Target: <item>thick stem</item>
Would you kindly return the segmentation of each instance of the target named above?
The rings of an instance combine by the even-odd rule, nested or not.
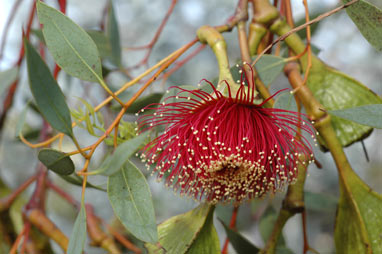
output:
[[[258,48],[261,41],[266,34],[267,30],[265,26],[261,24],[257,23],[251,23],[249,27],[249,32],[248,41],[250,53],[251,57],[252,56],[256,55],[257,51]]]
[[[214,28],[210,26],[202,26],[197,30],[197,35],[201,43],[208,44],[213,51],[216,57],[218,63],[219,71],[219,80],[218,87],[223,80],[227,81],[229,85],[234,85],[235,83],[231,75],[229,63],[227,54],[226,43],[223,36]]]
[[[69,241],[67,237],[63,234],[61,230],[57,228],[55,224],[49,219],[46,216],[40,209],[34,209],[29,211],[28,211],[26,215],[27,219],[43,233],[58,244],[62,249],[66,251]]]

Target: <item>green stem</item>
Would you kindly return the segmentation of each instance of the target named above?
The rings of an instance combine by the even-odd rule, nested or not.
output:
[[[249,32],[248,41],[250,53],[251,57],[252,56],[256,55],[258,47],[259,47],[261,41],[266,34],[267,30],[263,25],[256,23],[251,23],[249,27]]]
[[[222,81],[227,81],[230,86],[234,86],[235,84],[230,71],[230,68],[227,54],[226,43],[223,36],[214,28],[210,26],[202,26],[197,30],[197,35],[201,43],[208,44],[213,51],[216,57],[218,63],[219,71],[219,78],[218,89]]]

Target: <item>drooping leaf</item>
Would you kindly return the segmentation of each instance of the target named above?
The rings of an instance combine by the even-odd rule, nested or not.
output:
[[[57,63],[64,71],[73,76],[88,81],[99,82],[102,78],[102,69],[99,54],[96,45],[89,35],[79,26],[59,11],[39,1],[37,3],[37,11],[40,22],[43,26],[43,33],[48,49]]]
[[[347,8],[346,7],[346,11],[350,17],[356,25],[362,34],[368,41],[371,45],[375,47],[377,50],[382,51],[382,10],[376,6],[364,0],[360,0]],[[344,4],[351,0],[343,0]]]
[[[67,254],[82,254],[83,251],[86,238],[87,227],[86,226],[86,212],[85,207],[83,203],[81,203],[81,208],[79,213],[74,224],[74,226],[71,235],[70,235],[68,247]]]
[[[347,253],[351,254],[356,253],[382,253],[381,229],[382,227],[382,196],[374,191],[368,186],[352,171],[343,171],[343,179],[345,179],[345,183],[340,184],[340,198],[337,213],[335,228],[335,240],[337,253]]]
[[[60,175],[69,175],[73,173],[75,169],[74,164],[70,157],[65,153],[54,149],[48,148],[44,148],[39,151],[38,155],[38,159],[49,169]]]
[[[255,65],[256,70],[262,82],[267,86],[271,84],[274,80],[282,71],[286,63],[285,59],[281,57],[270,55],[264,54],[260,59]],[[254,56],[255,59],[258,56]]]
[[[382,104],[382,99],[362,84],[350,77],[325,65],[318,66],[316,65],[312,70],[308,80],[308,85],[315,97],[328,111],[354,107],[372,104]],[[372,131],[371,127],[363,125],[336,117],[337,116],[332,116],[332,125],[335,130],[337,136],[343,146],[347,146],[365,137]],[[321,139],[320,142],[325,146]]]
[[[126,141],[120,145],[115,149],[114,153],[106,158],[98,169],[88,173],[91,174],[100,174],[109,176],[115,173],[122,168],[122,167],[126,162],[134,153],[137,150],[147,137],[148,133],[146,132],[132,139]]]
[[[28,74],[30,87],[38,109],[44,117],[50,124],[53,128],[68,135],[68,136],[73,137],[70,113],[69,109],[65,101],[65,97],[56,81],[54,79],[48,67],[36,51],[29,42],[25,40],[24,45],[26,53]]]
[[[107,32],[109,40],[110,40],[111,50],[112,59],[116,66],[121,66],[121,53],[120,38],[118,24],[112,0],[110,0],[109,4],[108,23]]]
[[[244,254],[251,253],[255,254],[258,253],[259,249],[239,233],[235,231],[230,228],[222,221],[221,220],[222,225],[223,225],[228,238],[231,244],[237,253],[238,254]]]
[[[18,68],[16,67],[0,72],[0,96],[4,93],[13,82],[17,79],[18,73]]]
[[[129,232],[142,241],[154,243],[157,242],[158,238],[155,214],[149,187],[144,175],[142,173],[134,164],[128,161],[119,171],[108,178],[108,186],[107,191],[110,202],[116,215]]]
[[[61,178],[67,182],[72,184],[78,186],[82,187],[83,179],[83,178],[75,174],[71,175],[59,175]],[[86,187],[92,188],[106,192],[106,190],[99,186],[93,184],[89,182],[89,179],[86,184]]]
[[[147,248],[149,253],[162,254],[182,254],[187,253],[187,251],[192,245],[197,237],[200,233],[207,220],[208,215],[213,212],[213,207],[207,204],[203,203],[196,208],[188,212],[173,217],[167,220],[160,224],[158,228],[159,238],[159,243],[155,244],[145,244],[146,248]]]
[[[343,119],[345,119],[364,125],[372,127],[381,129],[382,127],[382,104],[370,104],[372,105],[368,105],[350,108],[339,110],[333,110],[327,111],[331,114],[334,115]]]
[[[186,253],[189,254],[198,254],[202,253],[215,254],[220,254],[220,244],[218,235],[215,228],[213,224],[213,209],[208,215],[206,220],[201,230],[194,241],[191,246],[187,251]]]

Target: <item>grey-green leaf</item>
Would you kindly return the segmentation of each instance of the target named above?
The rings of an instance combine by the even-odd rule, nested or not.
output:
[[[234,249],[236,250],[237,254],[257,253],[258,253],[259,249],[239,233],[235,231],[230,228],[222,221],[220,221],[224,227],[225,231],[230,242]]]
[[[95,43],[100,54],[101,58],[107,58],[111,56],[111,46],[109,40],[103,32],[94,30],[88,30],[87,32],[92,39]]]
[[[262,82],[267,86],[271,84],[274,80],[282,71],[286,63],[285,59],[284,58],[272,55],[263,55],[260,59],[255,65],[256,70]],[[253,57],[256,58],[257,56]]]
[[[113,62],[119,67],[120,65],[121,67],[121,55],[120,38],[118,24],[117,19],[115,15],[115,10],[113,6],[113,2],[114,1],[110,0],[109,9],[109,16],[107,33],[110,41],[112,57]]]
[[[277,108],[292,111],[296,112],[298,111],[296,102],[293,94],[291,94],[288,90],[287,92],[281,93],[277,98],[275,101],[274,108]]]
[[[371,45],[375,47],[377,50],[382,51],[382,10],[376,6],[368,2],[363,0],[359,0],[359,1],[346,8],[347,13],[356,25],[362,34],[368,41]],[[343,0],[344,4],[351,0]]]
[[[39,151],[38,155],[38,159],[49,169],[60,175],[69,175],[73,173],[75,169],[74,164],[70,157],[65,153],[57,150],[48,148],[44,148]]]
[[[19,68],[16,67],[3,71],[0,72],[0,95],[2,95],[8,88],[17,78],[18,74],[18,69]]]
[[[126,162],[134,153],[137,150],[147,137],[148,133],[146,132],[132,139],[126,141],[117,147],[113,154],[109,156],[104,160],[99,169],[93,171],[89,174],[100,174],[109,176],[115,173],[122,168],[122,167]]]
[[[129,232],[142,241],[154,243],[157,242],[158,238],[155,214],[150,190],[144,175],[142,173],[134,164],[129,161],[122,167],[122,169],[108,178],[108,186],[107,191],[110,202],[116,215]]]
[[[55,129],[66,134],[71,137],[73,137],[72,127],[72,123],[69,109],[65,101],[65,97],[46,64],[29,42],[25,40],[24,45],[26,53],[28,74],[29,80],[30,88],[39,110],[44,117],[50,124]]]
[[[381,129],[382,127],[382,104],[370,104],[372,105],[368,105],[350,108],[345,109],[341,110],[333,110],[327,111],[331,114],[344,119],[364,125],[370,126],[372,127]]]
[[[48,48],[56,62],[64,71],[73,76],[88,81],[99,82],[102,78],[102,69],[99,54],[96,45],[89,35],[79,26],[59,11],[39,1],[37,3],[37,11],[40,22],[43,26],[43,33]]]
[[[81,186],[82,188],[83,178],[75,174],[71,175],[59,175],[61,178],[67,182],[77,186]],[[86,187],[87,187],[96,189],[102,191],[106,192],[106,190],[99,186],[93,184],[88,181],[87,180]]]
[[[86,238],[86,212],[84,204],[82,202],[80,211],[76,219],[71,235],[70,235],[68,247],[67,254],[82,254],[83,251]]]

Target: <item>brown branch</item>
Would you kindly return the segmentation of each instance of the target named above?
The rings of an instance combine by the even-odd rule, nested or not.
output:
[[[89,237],[90,237],[92,241],[92,245],[101,247],[102,248],[106,250],[110,253],[117,254],[122,253],[117,246],[114,241],[111,237],[104,233],[100,226],[100,219],[95,215],[94,210],[92,206],[88,204],[85,205],[87,217],[87,226]]]
[[[0,59],[4,58],[3,57],[3,53],[5,45],[6,39],[8,36],[9,29],[14,18],[18,8],[19,8],[21,1],[22,0],[17,0],[14,4],[11,10],[10,15],[7,20],[4,26],[3,36],[2,34],[1,39],[2,37],[0,48]]]
[[[236,222],[239,206],[234,206],[233,212],[232,213],[231,220],[229,226],[232,229],[234,229],[236,224]],[[226,254],[228,253],[228,249],[229,239],[227,235],[222,252],[222,254]]]
[[[0,200],[0,211],[3,211],[9,209],[10,207],[19,195],[31,184],[37,179],[37,174],[34,175],[28,179],[23,183],[14,191],[7,197]]]
[[[136,47],[129,47],[130,50],[138,50],[147,49],[147,51],[145,57],[138,64],[134,66],[129,68],[129,69],[136,68],[142,65],[147,65],[148,60],[150,56],[154,46],[159,38],[159,37],[163,30],[169,18],[170,17],[177,2],[177,0],[172,0],[172,2],[165,16],[155,34],[153,38],[147,45]]]
[[[292,29],[278,38],[273,42],[258,55],[256,59],[252,62],[252,66],[254,66],[265,53],[266,52],[274,45],[279,42],[284,40],[289,36],[294,33],[303,29],[312,24],[316,23],[321,20],[355,3],[359,1],[360,0],[353,0],[345,4],[330,11],[320,15],[316,18],[304,24]]]
[[[48,218],[46,216],[42,210],[38,209],[33,209],[31,210],[26,212],[26,218],[37,228],[44,234],[48,237],[54,241],[65,251],[67,250],[68,245],[69,241],[67,237],[63,234],[61,230],[57,228],[57,226]]]
[[[114,236],[114,238],[120,242],[123,246],[132,251],[138,254],[142,253],[142,250],[137,247],[132,243],[116,230],[114,229],[109,225],[105,223],[104,223],[106,226],[110,234]]]

